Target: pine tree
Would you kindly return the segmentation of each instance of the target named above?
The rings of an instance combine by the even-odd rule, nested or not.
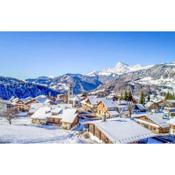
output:
[[[170,96],[170,95],[169,91],[167,94],[166,92],[165,99],[166,100],[168,100]]]
[[[124,96],[124,100],[128,100],[128,92],[125,90]]]
[[[132,101],[133,99],[131,89],[128,93],[128,101]]]
[[[149,102],[151,98],[150,95],[150,93],[148,93],[147,101]]]
[[[123,93],[121,91],[120,100],[123,100]]]
[[[145,102],[145,98],[143,90],[141,93],[140,100],[140,104],[144,104]]]
[[[165,100],[174,100],[175,98],[175,94],[173,93],[167,92],[165,95]]]

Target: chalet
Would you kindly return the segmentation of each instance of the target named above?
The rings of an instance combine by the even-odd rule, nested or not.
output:
[[[77,111],[77,109],[73,108],[65,108],[63,109],[57,106],[41,106],[31,117],[33,125],[34,124],[44,124],[42,125],[51,124],[55,124],[63,128],[64,129],[71,129],[76,126],[79,122],[79,117]]]
[[[58,95],[57,96],[56,101],[59,103],[68,103],[68,95],[66,94],[60,94]]]
[[[28,106],[29,106],[34,103],[38,103],[37,102],[34,98],[30,97],[24,99],[22,99],[23,103]]]
[[[51,108],[47,106],[46,106],[39,108],[31,117],[33,125],[34,124],[43,124],[43,125],[47,124],[48,118],[50,115],[51,117]]]
[[[165,103],[166,107],[170,107],[175,108],[175,100],[166,100]]]
[[[87,111],[91,111],[96,112],[97,110],[97,106],[101,99],[102,98],[98,98],[95,96],[88,96],[88,98],[82,101],[82,105],[83,109]]]
[[[69,109],[67,109],[63,110],[61,116],[60,114],[61,120],[61,125],[63,129],[69,129],[67,130],[74,128],[79,122],[79,117],[77,111],[77,109],[73,108]]]
[[[80,107],[81,103],[81,98],[78,96],[73,96],[75,97],[70,97],[69,100],[69,104],[72,104],[73,107]]]
[[[119,100],[118,102],[117,100],[117,109],[120,113],[124,113],[129,111],[128,110],[129,105],[128,107],[129,103],[127,101],[123,100]]]
[[[170,134],[175,135],[175,118],[174,118],[169,121],[170,129]]]
[[[24,101],[18,98],[14,98],[10,100],[11,104],[19,111],[25,112],[29,110],[29,108],[27,104],[26,106],[24,102],[22,102]]]
[[[164,113],[171,116],[171,117],[175,117],[175,100],[169,100],[165,101],[164,107],[165,105],[164,109]]]
[[[48,118],[47,122],[50,123],[55,124],[59,126],[61,125],[61,114],[63,110],[62,108],[58,107],[52,107],[51,110],[51,114],[52,115],[48,116],[47,120]]]
[[[137,112],[146,112],[146,108],[141,104],[136,104],[134,107],[134,111]]]
[[[122,144],[137,143],[141,140],[154,136],[154,135],[152,132],[133,121],[132,119],[128,118],[112,118],[114,119],[109,119],[105,121],[106,122],[100,120],[88,122],[84,124],[88,129],[89,134],[97,139],[98,140],[103,142],[101,143],[116,144]]]
[[[49,98],[45,95],[42,95],[35,97],[36,102],[44,104],[45,103],[47,103]]]
[[[145,106],[148,111],[157,112],[159,111],[161,107],[160,107],[159,103],[153,102],[149,101],[151,102],[146,103]]]
[[[117,117],[119,114],[117,110],[117,106],[115,102],[112,100],[106,99],[104,98],[98,103],[97,108],[97,117],[104,118],[104,117],[108,118]]]
[[[162,134],[169,133],[169,128],[167,116],[166,118],[163,113],[157,113],[151,114],[145,113],[141,113],[139,114],[133,114],[132,117],[136,122],[140,124],[146,128],[147,128],[153,132],[154,133],[158,134]]]

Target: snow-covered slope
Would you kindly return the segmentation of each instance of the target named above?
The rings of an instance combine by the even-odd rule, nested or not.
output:
[[[82,93],[84,92],[88,92],[95,89],[100,85],[102,84],[101,81],[99,81],[98,77],[94,76],[88,76],[80,74],[66,74],[53,78],[47,78],[41,79],[41,77],[34,79],[27,79],[26,81],[30,82],[31,83],[41,84],[41,83],[51,88],[60,92],[64,92],[69,90],[70,88],[70,86],[73,90],[74,94]]]
[[[125,89],[132,89],[132,91],[134,91],[138,93],[144,88],[148,91],[155,91],[159,92],[168,91],[175,92],[175,64],[173,63],[165,63],[163,64],[157,64],[153,66],[148,66],[136,71],[136,70],[127,72],[119,75],[119,76],[108,83],[104,83],[99,89],[106,89],[107,92],[110,88],[110,92],[111,91],[119,92],[124,90]]]
[[[41,95],[46,95],[50,94],[54,96],[58,94],[58,92],[48,87],[40,85],[27,82],[13,78],[8,77],[4,77],[0,76],[0,98],[6,99],[10,99],[12,96],[20,98],[35,97]]]

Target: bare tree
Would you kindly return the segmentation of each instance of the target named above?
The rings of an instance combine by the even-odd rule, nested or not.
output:
[[[132,102],[129,102],[128,107],[128,114],[130,118],[131,118],[133,110],[133,106]]]
[[[14,108],[9,108],[0,115],[5,118],[6,118],[10,125],[12,124],[12,120],[17,117],[17,113],[18,113],[17,109],[13,107]]]

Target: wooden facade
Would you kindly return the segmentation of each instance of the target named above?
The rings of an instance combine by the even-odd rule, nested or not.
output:
[[[96,112],[97,110],[97,104],[91,104],[90,100],[88,98],[82,105],[83,109],[86,111]]]
[[[170,134],[175,135],[175,125],[174,124],[170,124]]]
[[[19,101],[17,102],[16,102],[15,106],[18,111],[20,111],[25,112],[29,110],[29,106],[24,103],[25,102]]]
[[[112,144],[114,143],[110,140],[111,139],[107,137],[109,136],[105,136],[107,135],[103,132],[93,124],[89,124],[87,125],[88,129],[88,132],[97,138],[105,144]],[[137,141],[133,142],[130,142],[130,144],[135,144],[139,142]]]
[[[110,139],[100,130],[93,124],[88,124],[88,132],[92,134],[92,135],[96,137],[104,143],[108,144],[112,144],[112,140],[111,142]]]
[[[36,124],[41,125],[39,124],[43,125],[46,125],[47,123],[47,119],[45,119],[33,118],[32,121],[33,124]]]
[[[77,126],[79,122],[79,119],[78,114],[77,116],[73,122],[71,123],[62,121],[62,119],[58,117],[52,116],[48,117],[45,119],[33,118],[32,121],[33,124],[43,125],[50,124],[54,124],[58,126],[63,128],[64,129],[69,130]]]
[[[110,115],[107,108],[104,104],[103,102],[99,102],[97,106],[97,116],[101,118],[101,117],[106,116],[108,119],[110,116]]]
[[[146,116],[142,116],[138,118],[140,119],[135,121],[137,121],[137,122],[146,128],[152,131],[153,133],[158,134],[164,134],[169,133],[169,129],[171,128],[167,127],[162,127],[155,123]]]
[[[117,107],[112,107],[112,108],[105,106],[105,104],[101,101],[100,101],[97,106],[97,110],[96,115],[97,117],[102,118],[105,116],[105,118],[109,118],[118,116]],[[116,114],[115,115],[110,112],[115,112]]]
[[[64,129],[69,130],[73,128],[78,125],[79,121],[79,119],[78,114],[75,119],[72,123],[61,121],[61,127]]]
[[[50,124],[55,124],[59,126],[61,125],[61,118],[56,117],[54,116],[50,116],[49,118],[48,116],[47,123]]]

